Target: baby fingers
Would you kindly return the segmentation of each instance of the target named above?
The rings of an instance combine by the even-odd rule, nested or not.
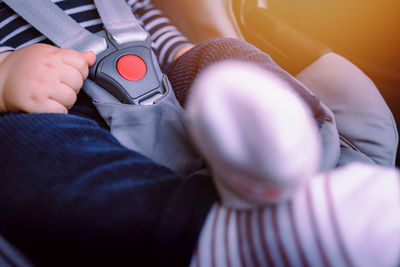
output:
[[[60,83],[64,84],[69,87],[77,93],[78,93],[81,88],[82,88],[84,79],[82,78],[82,74],[75,68],[74,68],[69,65],[64,65],[59,71],[59,75]]]
[[[49,92],[49,99],[51,99],[55,101],[64,106],[64,107],[68,109],[72,107],[75,103],[77,98],[77,94],[75,90],[74,90],[70,87],[64,84],[59,84],[58,86]]]
[[[84,55],[85,54],[69,49],[61,49],[56,53],[60,53],[59,54],[62,58],[63,63],[75,69],[80,73],[81,77],[83,80],[87,78],[89,71],[88,61]]]
[[[34,112],[40,113],[44,113],[42,112],[49,113],[57,113],[66,114],[68,113],[68,109],[63,105],[57,101],[52,99],[48,99],[37,109],[39,110]]]
[[[21,107],[20,107],[16,110],[21,110],[30,113],[57,113],[66,114],[68,113],[68,109],[62,104],[57,101],[50,98],[49,98],[39,103],[37,102],[30,102],[26,103]]]

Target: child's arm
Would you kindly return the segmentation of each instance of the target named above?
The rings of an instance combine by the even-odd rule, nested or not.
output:
[[[129,1],[132,11],[142,24],[143,28],[149,33],[153,41],[152,46],[157,56],[158,61],[162,67],[164,67],[175,59],[177,58],[192,47],[192,45],[186,37],[181,33],[177,27],[172,24],[169,18],[165,17],[162,11],[154,6],[151,0],[138,0],[136,1]]]
[[[0,112],[15,111],[22,111],[32,113],[46,112],[51,113],[67,113],[68,108],[72,107],[75,102],[78,93],[88,75],[88,67],[94,63],[95,59],[95,54],[91,52],[80,53],[69,49],[63,49],[44,44],[35,44],[17,50],[13,52],[4,52],[0,54]]]

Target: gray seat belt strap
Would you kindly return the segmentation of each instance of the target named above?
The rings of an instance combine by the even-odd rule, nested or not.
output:
[[[138,41],[146,41],[148,34],[140,25],[138,21],[132,13],[130,8],[124,0],[112,0],[112,5],[110,5],[110,0],[94,0],[98,11],[106,29],[113,38],[118,44],[124,44],[129,42]]]
[[[123,103],[147,105],[152,104],[166,92],[161,70],[151,46],[151,37],[140,25],[125,0],[93,0],[105,27],[105,31],[93,34],[86,30],[54,3],[50,0],[37,0],[33,1],[19,0],[4,0],[5,3],[57,45],[62,48],[70,48],[81,52],[91,50],[97,54],[96,61],[89,71],[89,78],[93,80],[114,95]],[[129,69],[123,67],[129,64]]]
[[[105,39],[92,34],[81,26],[56,5],[49,0],[37,0],[33,1],[21,0],[4,0],[4,2],[43,34],[55,43],[58,47],[68,48],[83,52],[91,50],[98,54],[107,49],[107,47]]]
[[[124,0],[93,0],[96,6],[106,30],[95,35],[87,31],[50,0],[3,0],[17,13],[61,48],[71,48],[78,51],[85,51],[92,50],[97,54],[96,61],[89,69],[89,78],[85,82],[83,89],[92,99],[93,103],[110,128],[111,133],[116,137],[121,144],[151,158],[159,163],[185,175],[190,174],[202,167],[202,162],[191,145],[183,121],[183,110],[176,98],[166,75],[162,73],[155,54],[151,47],[151,39],[149,35],[140,25]]]

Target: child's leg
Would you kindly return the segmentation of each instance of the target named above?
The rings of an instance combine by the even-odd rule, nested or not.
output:
[[[393,116],[375,86],[368,77],[364,75],[361,71],[349,62],[337,55],[330,53],[321,58],[308,68],[295,77],[302,82],[324,102],[334,112],[335,118],[330,118],[335,124],[341,136],[341,150],[338,164],[341,165],[356,161],[375,163],[382,165],[393,165],[397,148],[398,136]],[[321,111],[320,104],[305,90],[304,86],[274,63],[270,57],[253,46],[243,41],[233,39],[223,38],[204,42],[196,46],[168,66],[166,71],[172,84],[178,100],[184,105],[188,93],[197,75],[211,64],[225,60],[236,60],[253,63],[274,72],[289,83],[292,88],[299,92],[313,110],[318,123],[326,116],[325,111]],[[327,136],[332,134],[328,129]]]
[[[152,266],[165,265],[174,262],[173,266],[188,264],[204,220],[217,195],[209,177],[201,176],[186,178],[180,176],[145,157],[120,145],[109,132],[99,127],[94,121],[71,115],[39,114],[21,114],[4,114],[0,116],[0,233],[38,266],[68,266],[79,265],[96,266],[126,264],[144,266],[143,262],[161,261]]]
[[[321,123],[324,119],[326,115],[321,106],[320,101],[309,92],[305,87],[289,74],[281,68],[272,60],[270,56],[245,41],[227,38],[222,38],[218,39],[214,39],[200,43],[173,62],[166,68],[166,72],[174,90],[178,100],[184,106],[188,94],[192,85],[199,74],[213,64],[224,61],[231,60],[252,63],[266,70],[275,73],[281,79],[288,83],[290,87],[297,92],[312,109],[317,120]]]
[[[299,191],[292,200],[278,205],[272,205],[257,209],[240,211],[215,205],[209,214],[201,234],[196,251],[193,255],[191,267],[214,266],[240,267],[263,266],[397,266],[400,259],[400,197],[399,174],[394,170],[357,164],[315,177],[308,186]]]
[[[189,129],[196,143],[210,164],[224,203],[233,204],[251,203],[259,188],[276,179],[277,188],[284,191],[288,181],[297,188],[290,201],[282,201],[276,205],[269,205],[257,210],[250,207],[246,212],[217,206],[210,212],[192,260],[192,266],[379,266],[396,266],[400,256],[400,206],[398,202],[400,195],[399,174],[394,170],[364,165],[354,165],[315,177],[316,145],[313,141],[317,138],[312,126],[313,120],[308,112],[308,120],[303,118],[304,106],[298,105],[302,100],[285,93],[292,91],[279,82],[283,81],[253,66],[231,62],[213,66],[203,73],[193,86],[187,105]],[[303,187],[296,179],[314,178]],[[287,176],[294,167],[300,162],[293,176]],[[242,200],[242,203],[230,201],[226,196]],[[257,185],[253,193],[249,183]],[[231,195],[223,194],[230,189]]]

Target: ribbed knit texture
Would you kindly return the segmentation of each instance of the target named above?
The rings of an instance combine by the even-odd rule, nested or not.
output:
[[[230,38],[218,38],[200,43],[166,67],[165,72],[168,76],[179,102],[184,106],[186,98],[190,88],[198,74],[214,63],[231,60],[246,62],[258,65],[267,70],[275,73],[288,83],[304,100],[310,106],[319,125],[324,121],[325,115],[319,100],[298,81],[275,63],[271,57],[254,46],[244,41]]]
[[[33,114],[13,113],[0,115],[0,232],[8,241],[19,249],[37,266],[126,266],[187,266],[189,262],[204,220],[212,204],[218,198],[210,177],[200,176],[185,178],[141,155],[124,147],[106,130],[99,127],[95,121],[71,115],[53,114]],[[165,241],[175,254],[165,255],[154,245]],[[169,233],[175,233],[172,237]]]

